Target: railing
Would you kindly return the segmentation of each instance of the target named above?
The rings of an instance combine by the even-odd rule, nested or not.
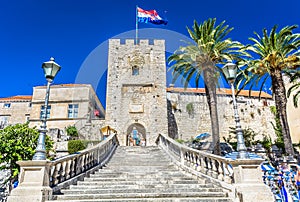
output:
[[[206,179],[218,184],[229,191],[227,195],[235,201],[244,201],[269,202],[274,201],[274,197],[269,188],[262,182],[262,175],[259,166],[264,160],[259,157],[255,157],[247,159],[238,159],[234,160],[226,158],[205,152],[193,149],[176,142],[176,141],[163,134],[158,134],[157,143],[170,157],[175,164],[186,171],[195,175],[201,178]],[[263,194],[257,194],[259,193],[265,193]]]
[[[89,173],[85,172],[94,168],[98,168],[104,165],[110,158],[118,145],[118,141],[116,136],[117,135],[113,134],[105,140],[93,147],[92,148],[81,151],[76,154],[71,155],[52,161],[51,160],[49,171],[49,186],[55,191],[72,183],[70,181],[75,179],[79,177],[85,177],[81,174],[88,175]],[[55,187],[59,185],[60,185],[56,190]],[[62,185],[65,183],[66,181],[66,185]]]
[[[187,171],[196,175],[201,176],[207,177],[214,181],[218,182],[223,187],[229,189],[233,189],[232,183],[234,182],[234,178],[233,171],[231,164],[233,160],[205,152],[193,149],[179,143],[174,140],[163,134],[159,134],[157,141],[157,143],[161,148],[165,150],[173,160],[175,164]]]
[[[231,165],[233,160],[222,157],[205,152],[193,149],[189,147],[183,145],[166,136],[167,135],[160,134],[158,138],[158,142],[161,147],[175,160],[182,166],[186,167],[189,171],[193,171],[202,173],[213,178],[229,184],[232,184],[234,180],[233,177],[233,171]]]

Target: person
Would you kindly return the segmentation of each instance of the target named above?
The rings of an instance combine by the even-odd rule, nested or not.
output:
[[[280,193],[281,196],[284,202],[287,202],[288,200],[288,195],[284,184],[283,173],[282,171],[279,171],[278,179],[277,183]]]
[[[141,141],[141,146],[146,146],[146,142],[144,138],[142,138]]]
[[[300,168],[298,165],[297,170],[297,171],[294,178],[295,180],[295,185],[297,189],[297,195],[300,200]]]
[[[139,145],[138,129],[137,131],[136,127],[133,127],[132,133],[132,137],[134,141],[134,146]]]
[[[284,160],[281,165],[280,168],[281,166],[280,170],[283,172],[285,172],[289,171],[289,167],[286,161],[287,160]]]
[[[129,139],[129,146],[134,146],[134,140],[132,136],[130,136]]]

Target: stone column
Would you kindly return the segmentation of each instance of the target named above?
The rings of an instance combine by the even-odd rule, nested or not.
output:
[[[238,198],[240,202],[272,202],[275,200],[270,188],[263,183],[262,176],[262,172],[259,167],[263,160],[257,159],[238,159],[230,163],[233,167],[234,179],[234,183],[236,198]]]
[[[8,198],[8,202],[19,202],[23,201],[37,202],[43,202],[52,198],[52,190],[49,186],[49,175],[50,161],[44,160],[37,160],[35,161],[19,161],[17,162],[20,166],[19,184],[18,187],[12,190]]]

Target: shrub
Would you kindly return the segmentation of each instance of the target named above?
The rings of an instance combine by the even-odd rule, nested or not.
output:
[[[39,135],[39,131],[34,128],[30,128],[27,123],[23,124],[19,124],[8,126],[0,130],[0,170],[5,169],[9,169],[12,174],[11,179],[17,177],[19,170],[19,165],[15,162],[23,160],[31,160],[34,156],[37,145]],[[49,136],[46,136],[45,141],[46,150],[47,158],[49,158],[49,152],[52,151],[53,143]]]
[[[68,150],[69,154],[72,154],[84,149],[85,149],[87,144],[83,143],[85,142],[81,140],[71,140],[69,141],[68,142]]]
[[[78,132],[76,127],[74,126],[69,126],[66,128],[66,132],[68,136],[74,137],[78,137]]]

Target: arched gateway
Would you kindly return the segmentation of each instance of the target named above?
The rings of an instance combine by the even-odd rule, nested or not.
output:
[[[146,146],[146,131],[145,127],[141,124],[137,123],[133,123],[135,124],[130,125],[127,130],[126,141],[126,145],[129,146]]]

